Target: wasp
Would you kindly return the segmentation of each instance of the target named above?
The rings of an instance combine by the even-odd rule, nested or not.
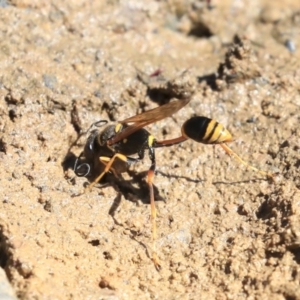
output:
[[[148,153],[151,163],[147,176],[147,181],[149,189],[151,210],[152,234],[153,250],[152,259],[157,270],[161,269],[156,249],[157,230],[156,221],[156,211],[153,186],[153,180],[156,167],[155,148],[167,147],[181,143],[189,139],[205,144],[219,144],[225,151],[228,155],[233,156],[241,163],[247,167],[267,177],[273,178],[274,174],[257,169],[245,161],[226,145],[233,140],[232,135],[223,125],[212,119],[202,116],[196,116],[189,119],[181,126],[181,136],[172,139],[159,141],[148,131],[144,127],[152,123],[156,122],[172,115],[188,104],[191,98],[182,98],[128,118],[116,124],[112,124],[108,125],[102,130],[95,129],[90,133],[83,151],[76,160],[74,167],[75,175],[82,176],[87,176],[90,172],[90,165],[86,163],[78,164],[79,160],[83,157],[88,158],[96,157],[104,166],[103,172],[91,183],[87,187],[84,192],[92,188],[96,183],[100,182],[104,175],[110,171],[115,173],[113,165],[116,160],[120,160],[129,165],[144,158],[146,150]],[[107,124],[107,121],[100,121],[94,124],[102,126]],[[136,154],[138,158],[131,157]]]

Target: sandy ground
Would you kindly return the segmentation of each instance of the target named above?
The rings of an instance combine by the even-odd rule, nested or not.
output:
[[[13,0],[0,2],[0,163],[0,262],[18,298],[23,299],[294,299],[300,299],[300,178],[299,174],[300,160],[300,62],[300,5],[298,0],[273,1],[263,0],[167,1],[41,1]],[[222,148],[188,141],[176,146],[156,149],[157,171],[154,179],[158,229],[157,250],[162,269],[158,273],[151,260],[152,251],[149,196],[146,177],[150,164],[147,151],[144,159],[117,177],[110,173],[90,191],[77,197],[92,178],[77,177],[73,170],[75,159],[83,149],[89,134],[78,136],[98,120],[118,121],[153,108],[185,93],[193,93],[192,100],[176,114],[146,127],[159,140],[180,136],[180,126],[193,115],[201,115],[216,119],[229,129],[235,138],[230,147],[254,166],[268,172],[277,173],[274,181],[247,169],[225,153]],[[94,155],[89,163],[93,171],[97,170],[98,155]]]

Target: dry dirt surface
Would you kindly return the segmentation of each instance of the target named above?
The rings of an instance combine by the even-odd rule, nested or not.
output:
[[[18,299],[294,299],[300,299],[300,73],[300,0],[271,1],[267,0],[158,1],[150,0],[71,1],[1,0],[0,9],[0,262]],[[147,150],[144,159],[128,167],[119,161],[100,183],[84,193],[84,188],[100,173],[99,153],[90,149],[90,153],[74,167],[76,159],[83,150],[93,129],[102,130],[103,122],[90,128],[91,124],[101,120],[117,122],[172,101],[179,101],[190,96],[192,100],[178,112],[146,127],[159,141],[181,136],[181,125],[194,115],[213,118],[224,125],[235,137],[230,147],[251,165],[275,175],[273,179],[248,169],[232,157],[228,156],[220,146],[205,145],[189,140],[174,146],[156,149],[157,168],[154,179],[154,194],[156,199],[158,236],[156,244],[161,270],[157,271],[152,262],[151,224],[147,173],[151,164]]]

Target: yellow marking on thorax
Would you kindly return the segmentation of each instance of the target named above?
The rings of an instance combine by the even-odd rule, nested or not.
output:
[[[123,125],[119,123],[115,126],[115,132],[117,133],[121,131],[123,127]]]
[[[151,147],[153,146],[155,140],[154,136],[150,135],[148,137],[148,146]]]

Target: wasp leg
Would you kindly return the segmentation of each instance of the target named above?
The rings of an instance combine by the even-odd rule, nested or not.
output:
[[[126,161],[125,161],[127,165],[128,166],[129,166],[134,163],[135,163],[140,160],[136,158],[128,157],[126,155]],[[111,159],[110,157],[104,157],[104,156],[99,158],[100,162],[105,166],[107,166],[107,165]],[[114,175],[116,178],[120,178],[120,177],[116,170],[112,167],[111,166],[109,171],[112,171]]]
[[[151,144],[149,146],[148,144],[149,150],[149,157],[151,161],[151,165],[149,170],[148,172],[147,181],[149,189],[150,200],[151,210],[152,235],[152,260],[154,264],[156,269],[159,271],[161,268],[161,266],[158,259],[156,247],[157,234],[157,230],[156,221],[157,211],[155,205],[154,193],[153,186],[153,180],[155,172],[156,165],[155,154],[154,149]],[[144,155],[144,148],[139,154],[140,159],[142,159]]]
[[[109,172],[112,167],[112,165],[114,162],[116,158],[117,158],[125,162],[128,162],[128,158],[124,155],[119,153],[116,153],[112,158],[106,157],[99,157],[100,161],[106,165],[104,171],[90,184],[85,188],[84,193],[92,188],[95,184],[99,182],[107,172]]]
[[[248,163],[246,162],[232,150],[226,145],[227,144],[222,143],[220,145],[225,151],[229,156],[234,156],[240,163],[244,165],[248,168],[252,169],[252,170],[270,178],[272,178],[274,181],[274,174],[267,172],[263,171],[252,166]]]
[[[102,164],[106,167],[109,162],[111,159],[110,157],[100,157],[99,160]],[[113,167],[111,167],[109,171],[112,171],[115,177],[118,178],[119,178],[119,176]]]
[[[112,166],[116,158],[117,158],[125,162],[129,165],[137,161],[138,161],[138,159],[132,158],[119,153],[116,153],[112,158],[104,156],[99,157],[100,162],[104,164],[105,165],[105,169],[104,170],[91,184],[87,186],[84,192],[84,193],[88,190],[89,190],[97,183],[102,179],[105,174],[111,170],[117,178],[118,176],[116,172]]]

